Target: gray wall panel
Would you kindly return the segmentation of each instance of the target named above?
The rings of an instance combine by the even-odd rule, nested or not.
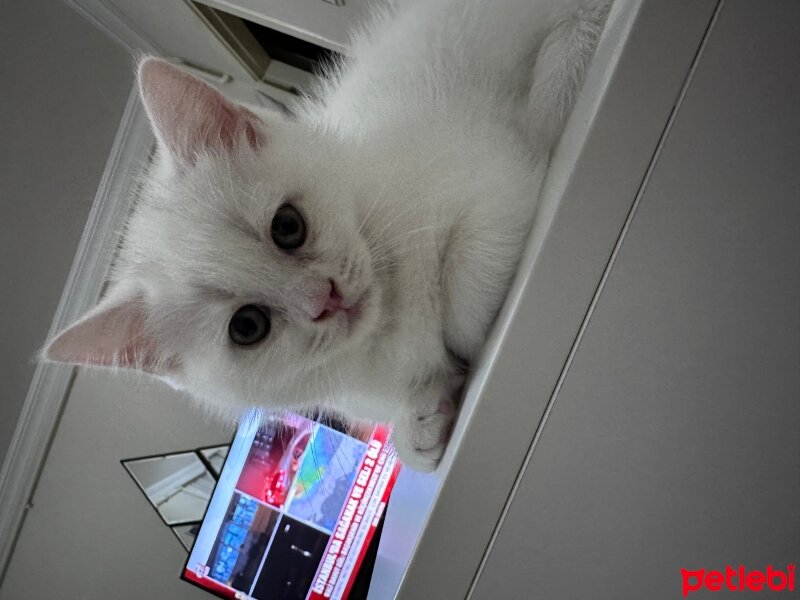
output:
[[[44,342],[63,289],[133,81],[132,63],[124,50],[60,1],[31,0],[23,2],[3,2],[0,23],[0,73],[3,79],[0,102],[0,287],[3,296],[0,312],[0,381],[0,465],[6,452],[34,372],[34,355]]]
[[[125,470],[119,460],[228,444],[234,431],[210,419],[202,411],[188,405],[189,401],[157,381],[103,371],[79,371],[69,399],[4,580],[0,588],[0,600],[29,598],[60,600],[144,600],[154,598],[169,600],[210,599],[210,594],[178,579],[188,555]]]
[[[681,568],[723,569],[726,564],[756,569],[800,562],[800,315],[800,80],[799,4],[788,0],[758,2],[726,1],[681,108],[520,485],[472,597],[477,599],[512,598],[681,598]],[[700,591],[689,598],[717,597]]]

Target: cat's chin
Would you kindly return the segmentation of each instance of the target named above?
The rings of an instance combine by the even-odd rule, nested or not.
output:
[[[351,348],[362,342],[375,328],[378,318],[379,305],[378,294],[368,287],[359,295],[357,300],[353,302],[346,308],[334,316],[335,323],[330,324],[338,329],[336,337],[338,342],[330,350],[337,353]]]

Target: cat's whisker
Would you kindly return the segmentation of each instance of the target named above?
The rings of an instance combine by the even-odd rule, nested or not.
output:
[[[400,242],[404,240],[398,240],[395,242],[382,245],[375,254],[372,263],[373,267],[373,272],[375,272],[375,267],[379,267],[384,263],[393,266],[397,264],[400,251],[406,252],[409,250],[401,246]],[[439,246],[441,242],[439,240],[429,239],[427,240],[418,241],[413,245],[416,250]]]
[[[326,482],[327,478],[322,471],[316,456],[315,449],[317,444],[311,447],[314,452],[315,465],[319,474],[319,482],[322,487],[324,495],[327,496],[328,492],[326,486]],[[320,436],[320,444],[324,443],[324,437],[326,433],[324,429],[319,429],[318,434]],[[326,402],[330,400],[330,394],[327,395]],[[325,374],[329,377],[329,373]]]
[[[377,207],[383,205],[386,191],[389,186],[389,180],[387,179],[382,182],[381,186],[375,195],[368,211],[358,229],[359,233],[363,233],[373,217],[378,214]]]
[[[359,233],[363,233],[365,229],[370,221],[376,209],[379,204],[379,201],[383,199],[383,194],[385,189],[388,184],[387,182],[384,182],[382,187],[380,191],[374,196],[372,202],[369,207],[357,230]]]
[[[366,239],[366,244],[370,247],[376,242],[385,231],[392,227],[397,220],[401,218],[413,215],[414,211],[413,203],[406,203],[401,210],[397,212],[387,221],[385,221],[380,229],[373,231],[372,235]]]
[[[426,226],[417,228],[403,233],[391,239],[382,242],[381,245],[375,247],[374,251],[377,252],[388,249],[394,248],[409,237],[416,234],[428,231],[444,230],[448,225],[433,225],[431,226]],[[423,240],[433,243],[433,244],[438,243],[438,240]],[[420,242],[416,241],[415,247]]]

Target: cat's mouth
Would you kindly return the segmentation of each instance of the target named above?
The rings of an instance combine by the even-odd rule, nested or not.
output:
[[[338,319],[344,322],[347,326],[348,332],[352,332],[360,320],[364,312],[364,309],[369,299],[370,294],[368,288],[355,301],[348,303],[341,303],[334,309],[325,309],[319,316],[314,319],[315,322],[328,321],[334,319]]]

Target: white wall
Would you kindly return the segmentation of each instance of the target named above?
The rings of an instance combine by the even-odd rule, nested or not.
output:
[[[211,420],[174,391],[155,381],[101,371],[79,370],[56,435],[4,579],[0,583],[0,600],[16,600],[27,597],[60,600],[137,600],[155,598],[174,600],[209,600],[211,596],[178,578],[188,555],[125,470],[119,460],[230,443],[234,431]]]
[[[681,598],[681,569],[725,570],[725,564],[763,571],[768,564],[781,571],[800,560],[800,311],[800,202],[800,147],[796,133],[800,128],[800,45],[796,34],[800,5],[790,0],[725,0],[669,134],[642,193],[639,204],[494,543],[472,597],[481,600],[536,597],[551,600],[588,597],[660,600]],[[689,598],[797,597],[797,593],[713,593],[705,589]]]
[[[0,464],[4,457],[34,371],[33,355],[45,340],[132,84],[132,65],[126,51],[61,2],[42,0],[20,2],[0,1],[3,16],[0,20],[0,72],[3,84],[0,93],[0,247],[0,333]]]

